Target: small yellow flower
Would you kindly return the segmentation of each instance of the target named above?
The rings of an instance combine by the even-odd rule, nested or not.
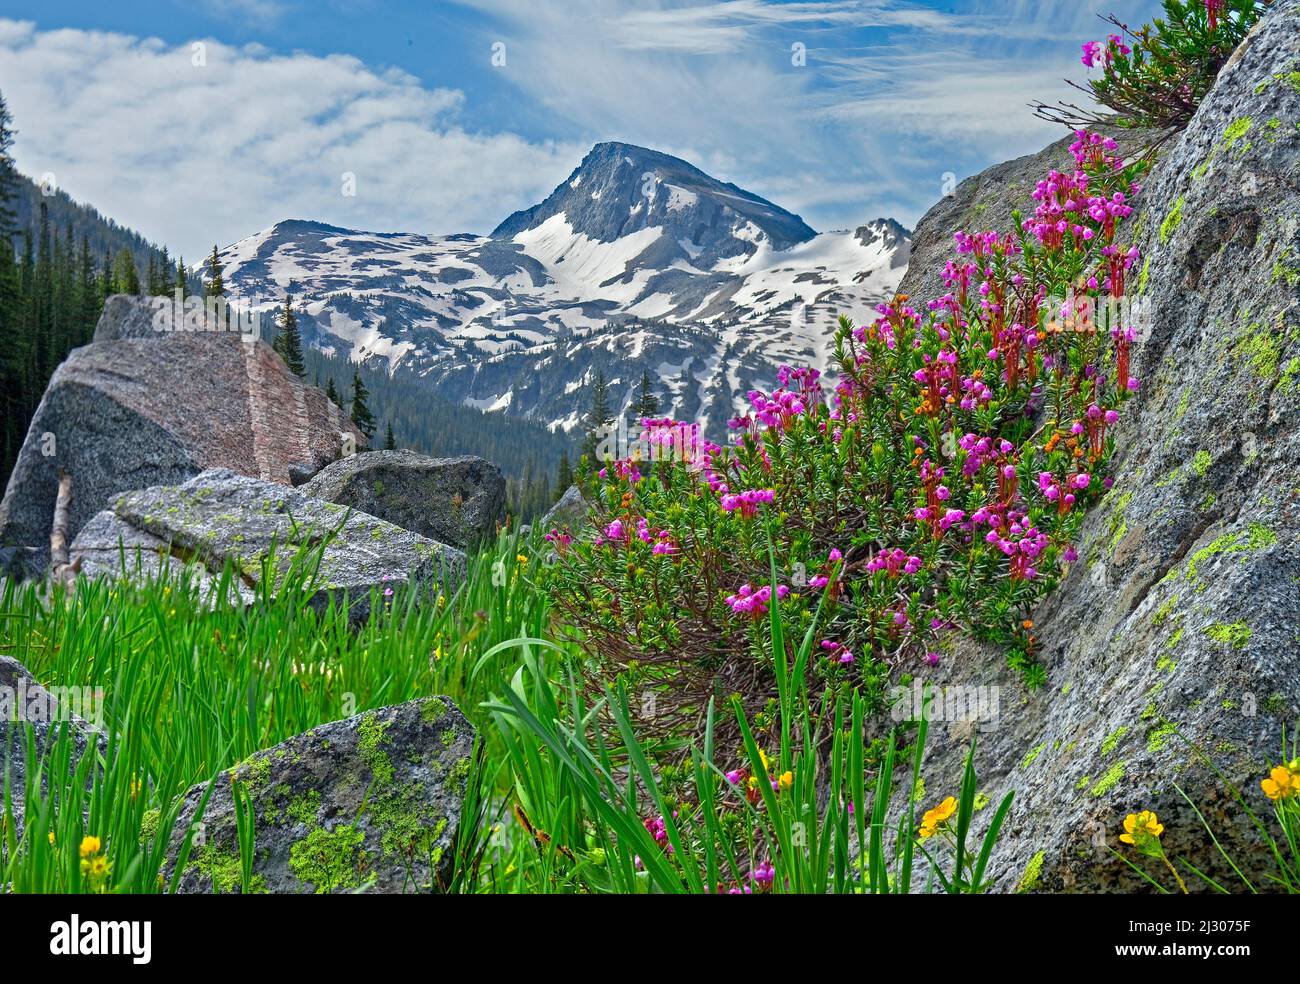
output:
[[[516,558],[518,564],[521,566],[526,564],[528,560],[527,556],[523,554],[518,554]]]
[[[785,771],[779,778],[779,785],[782,790],[785,790],[790,788],[793,782],[793,773],[790,771]]]
[[[97,856],[89,861],[89,873],[92,878],[101,879],[107,876],[111,868],[111,864],[102,856]]]
[[[50,846],[55,846],[55,833],[51,830],[48,834],[48,839]]]
[[[94,836],[85,836],[82,841],[79,850],[80,856],[84,859],[92,855],[100,853],[101,847],[101,842],[99,838]]]
[[[1120,840],[1125,843],[1137,846],[1149,839],[1159,839],[1165,828],[1159,822],[1155,813],[1151,811],[1142,811],[1141,813],[1128,815],[1123,824],[1125,832],[1120,836]]]
[[[142,788],[142,781],[137,777],[133,777],[130,786],[130,794],[132,799],[137,798]]]
[[[1261,784],[1264,792],[1271,800],[1278,801],[1293,797],[1300,797],[1300,770],[1293,770],[1283,764],[1272,769],[1269,778],[1263,780]]]
[[[768,757],[764,751],[760,748],[759,752],[761,761],[764,771],[770,771],[771,766]]]
[[[936,807],[926,812],[923,817],[920,832],[920,836],[924,839],[934,836],[940,826],[950,818],[957,811],[957,802],[955,797],[949,796]]]

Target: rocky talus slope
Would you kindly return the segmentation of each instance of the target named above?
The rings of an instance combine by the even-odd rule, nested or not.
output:
[[[1273,812],[1259,785],[1300,707],[1300,426],[1300,59],[1300,0],[1281,0],[1236,53],[1185,133],[1166,147],[1138,202],[1139,239],[1145,259],[1136,288],[1145,302],[1146,320],[1133,358],[1142,391],[1128,406],[1118,430],[1114,488],[1088,518],[1079,545],[1080,560],[1035,616],[1049,683],[1028,693],[998,653],[967,646],[925,677],[937,686],[998,688],[998,714],[985,722],[937,725],[924,768],[928,800],[955,790],[970,736],[978,731],[980,783],[993,802],[1014,788],[1016,802],[990,866],[1001,890],[1142,891],[1150,887],[1113,852],[1128,812],[1154,808],[1167,828],[1163,840],[1170,856],[1185,858],[1231,889],[1245,888],[1223,860],[1178,786],[1197,807],[1255,888],[1267,891],[1271,863],[1255,831],[1208,763],[1212,760],[1261,818]],[[924,219],[916,235],[910,289],[923,297],[929,286],[917,273],[929,243],[947,241],[959,222],[988,225],[945,201]],[[1006,165],[972,182],[977,189],[1005,179]],[[1133,857],[1159,880],[1159,866]],[[1056,148],[1031,164],[1038,174]],[[1017,184],[1028,210],[1030,185]]]

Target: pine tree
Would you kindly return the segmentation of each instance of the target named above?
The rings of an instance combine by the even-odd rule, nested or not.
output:
[[[333,377],[330,377],[327,382],[326,395],[329,400],[337,406],[341,405],[341,400],[336,387]]]
[[[573,472],[567,453],[562,453],[558,464],[556,484],[553,497],[558,500],[573,484]]]
[[[205,291],[207,297],[218,297],[226,295],[222,276],[223,272],[223,266],[220,260],[217,246],[214,244],[213,250],[208,263],[210,278]]]
[[[183,256],[178,258],[175,271],[174,288],[179,288],[185,297],[188,293],[188,286]]]
[[[660,404],[658,398],[652,389],[648,372],[644,370],[638,388],[636,401],[633,407],[633,414],[636,419],[656,418],[660,411]]]
[[[276,352],[280,354],[289,370],[300,377],[305,376],[306,370],[303,360],[301,341],[296,317],[293,311],[291,294],[286,293],[285,303],[281,313],[279,328],[280,332],[277,336],[273,345]]]
[[[0,95],[0,234],[6,242],[11,242],[11,238],[16,229],[17,217],[13,201],[16,194],[17,178],[13,159],[10,150],[14,136],[12,125],[12,118],[2,93]]]
[[[375,420],[366,402],[369,394],[361,378],[359,370],[354,370],[353,391],[350,415],[352,420],[363,434],[368,438],[372,437],[375,431]]]
[[[164,245],[157,263],[157,289],[151,289],[151,293],[157,295],[170,295],[172,289],[169,281],[173,270],[168,249]]]
[[[386,427],[386,435],[384,445],[384,450],[395,450],[396,446],[394,434],[391,423],[389,420]]]
[[[602,432],[613,420],[613,416],[609,409],[608,387],[603,370],[597,368],[592,385],[590,408],[584,420],[584,441],[582,447],[583,455],[592,463],[596,462],[598,449],[602,439]]]
[[[133,255],[129,249],[124,248],[119,252],[117,268],[117,280],[122,292],[132,295],[139,295],[141,291],[141,284]]]

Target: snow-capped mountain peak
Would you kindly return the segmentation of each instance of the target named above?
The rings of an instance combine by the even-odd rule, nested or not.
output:
[[[594,369],[600,367],[626,405],[644,369],[656,383],[666,411],[717,429],[739,408],[748,389],[770,386],[779,364],[825,364],[839,313],[865,319],[875,305],[894,291],[905,269],[911,234],[894,220],[878,219],[850,232],[815,233],[800,217],[670,155],[621,143],[601,143],[542,203],[509,216],[488,236],[361,232],[301,219],[285,220],[222,251],[228,292],[237,300],[263,309],[279,304],[290,289],[302,307],[301,327],[307,343],[358,361],[385,359],[391,371],[417,372],[446,395],[482,409],[529,415],[568,430],[579,422]]]

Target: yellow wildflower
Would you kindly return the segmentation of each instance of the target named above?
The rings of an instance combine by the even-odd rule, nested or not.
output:
[[[779,778],[779,785],[782,790],[785,790],[790,788],[793,782],[793,773],[790,771],[785,771]]]
[[[54,846],[55,842],[55,833],[52,831],[48,831],[48,839],[50,846]]]
[[[518,564],[522,566],[526,564],[528,560],[527,556],[523,554],[518,554],[516,558]]]
[[[98,853],[101,849],[101,842],[99,838],[94,836],[87,836],[82,839],[79,851],[80,855],[83,859]]]
[[[921,826],[920,835],[923,839],[933,836],[941,825],[949,819],[957,811],[957,802],[955,797],[949,796],[936,807],[926,812],[923,817]]]
[[[1282,764],[1272,769],[1269,778],[1263,780],[1261,784],[1264,792],[1271,800],[1278,801],[1293,797],[1300,797],[1300,770],[1294,770]]]
[[[1164,831],[1164,826],[1160,824],[1155,813],[1151,811],[1142,811],[1141,813],[1128,815],[1123,824],[1125,832],[1120,836],[1120,840],[1125,843],[1137,846],[1149,838],[1158,840]]]

